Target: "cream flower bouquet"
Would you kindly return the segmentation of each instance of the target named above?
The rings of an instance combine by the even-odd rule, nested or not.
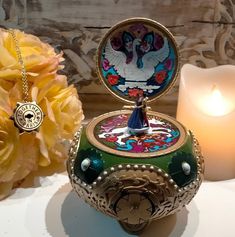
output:
[[[79,128],[83,115],[80,101],[78,97],[76,89],[72,85],[68,86],[66,76],[59,75],[57,71],[63,67],[59,64],[63,59],[62,54],[56,54],[53,48],[49,45],[41,42],[39,38],[32,35],[26,34],[18,30],[14,31],[17,38],[27,73],[30,90],[30,100],[36,101],[41,108],[45,116],[42,124],[38,132],[22,133],[14,126],[14,122],[10,119],[17,102],[22,101],[22,92],[21,69],[17,56],[13,39],[8,31],[0,29],[0,199],[6,197],[17,182],[23,179],[31,172],[36,170],[40,167],[52,166],[64,161],[67,157],[67,148],[63,142],[72,138],[74,134]]]

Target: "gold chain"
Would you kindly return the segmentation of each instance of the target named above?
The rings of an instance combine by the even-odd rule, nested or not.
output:
[[[15,33],[13,29],[9,29],[8,31],[11,35],[14,41],[15,45],[16,53],[17,53],[18,61],[21,67],[22,83],[23,100],[24,102],[28,102],[29,98],[29,86],[27,78],[27,75],[24,63],[20,49],[19,44],[19,42],[17,38],[16,37]]]
[[[14,122],[14,125],[19,129],[20,133],[23,132],[29,132],[38,131],[38,130],[41,125],[42,124],[44,115],[42,110],[38,104],[34,101],[30,102],[28,101],[29,97],[29,83],[27,79],[27,75],[22,55],[20,49],[19,42],[13,29],[9,29],[8,31],[9,33],[12,37],[15,44],[16,53],[18,58],[18,61],[21,67],[21,72],[22,76],[21,79],[22,83],[23,103],[18,101],[11,117],[11,118]]]

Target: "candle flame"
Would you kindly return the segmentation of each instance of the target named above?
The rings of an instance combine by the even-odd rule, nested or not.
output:
[[[231,103],[223,97],[220,91],[215,84],[212,88],[211,93],[208,97],[205,102],[205,105],[206,113],[212,116],[221,116],[225,115],[231,111],[232,107]]]

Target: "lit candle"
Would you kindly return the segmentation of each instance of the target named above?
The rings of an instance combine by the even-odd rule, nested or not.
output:
[[[181,75],[177,113],[177,119],[193,132],[198,140],[201,146],[205,161],[205,178],[211,180],[221,180],[235,177],[235,93],[235,66],[226,65],[208,69],[202,69],[192,65],[186,64],[181,68]]]

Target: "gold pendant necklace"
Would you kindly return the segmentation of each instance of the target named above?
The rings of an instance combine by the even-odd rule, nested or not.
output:
[[[33,101],[31,103],[29,100],[29,88],[26,71],[25,67],[21,53],[18,40],[17,39],[14,30],[11,29],[7,31],[11,34],[11,35],[14,41],[17,55],[19,63],[21,67],[22,77],[22,86],[23,98],[23,102],[17,102],[16,107],[13,112],[13,116],[10,118],[14,120],[15,127],[16,126],[19,130],[21,132],[31,132],[36,130],[36,132],[41,125],[42,124],[44,115],[41,108],[40,107],[37,103]]]

